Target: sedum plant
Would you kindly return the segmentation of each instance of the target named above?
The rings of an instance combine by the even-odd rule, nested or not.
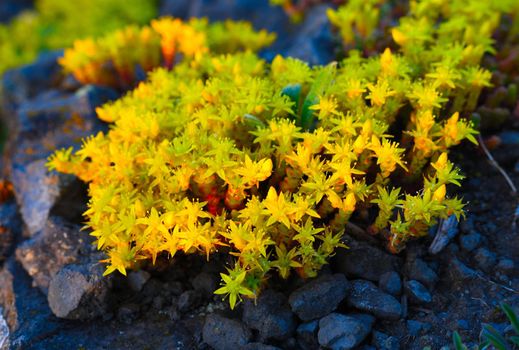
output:
[[[327,15],[330,23],[338,29],[344,45],[351,46],[357,43],[361,43],[365,45],[368,39],[372,37],[377,29],[379,24],[380,12],[380,8],[385,0],[370,0],[366,1],[358,0],[350,0],[336,10],[331,8],[327,9]]]
[[[2,59],[0,63],[0,74],[6,70],[34,60],[39,52],[59,49],[70,45],[77,38],[96,37],[130,24],[141,25],[146,23],[156,15],[157,0],[77,0],[73,1],[61,0],[36,0],[34,4],[34,10],[23,12],[9,23],[4,25],[0,25],[0,52]]]
[[[77,40],[72,48],[66,49],[64,55],[59,61],[66,72],[72,73],[79,82],[86,84],[95,84],[112,86],[125,90],[132,86],[138,79],[139,72],[148,72],[160,66],[171,69],[177,60],[183,57],[190,59],[193,66],[210,50],[215,53],[222,52],[230,53],[246,48],[256,51],[270,44],[276,36],[265,31],[255,32],[249,23],[229,21],[211,24],[205,19],[192,19],[188,22],[184,22],[179,19],[166,17],[151,21],[151,25],[141,28],[131,26],[96,39]]]
[[[48,161],[49,169],[76,175],[89,184],[90,199],[85,217],[99,248],[106,253],[106,274],[138,267],[142,259],[155,263],[158,256],[172,257],[180,252],[210,255],[215,252],[226,252],[235,258],[234,264],[222,278],[222,286],[214,293],[228,295],[231,307],[243,296],[252,297],[258,294],[268,277],[275,271],[285,279],[294,271],[303,277],[312,277],[342,243],[346,225],[353,216],[365,220],[370,232],[385,236],[392,251],[399,252],[410,238],[426,235],[428,228],[440,219],[462,214],[462,200],[447,196],[447,186],[458,185],[462,177],[448,158],[448,149],[466,139],[475,142],[471,123],[444,109],[448,99],[443,86],[435,84],[413,70],[409,59],[388,49],[380,55],[365,59],[355,52],[342,62],[312,67],[299,60],[278,56],[269,64],[252,53],[262,41],[241,40],[239,34],[196,22],[187,25],[205,29],[205,46],[198,52],[152,72],[148,80],[120,100],[107,104],[97,110],[98,116],[111,124],[110,131],[86,138],[80,150],[67,149],[56,152]]]

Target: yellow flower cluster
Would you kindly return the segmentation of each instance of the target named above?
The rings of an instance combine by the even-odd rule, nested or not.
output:
[[[448,158],[448,149],[467,139],[475,144],[473,124],[464,118],[488,83],[490,73],[478,66],[482,53],[491,49],[485,38],[468,35],[477,28],[488,39],[498,15],[471,18],[468,9],[458,9],[461,1],[425,0],[412,2],[411,11],[391,33],[401,49],[396,53],[387,48],[382,53],[366,58],[353,49],[342,62],[312,67],[296,59],[278,56],[269,64],[253,53],[274,39],[265,32],[257,33],[242,23],[229,22],[209,25],[205,20],[194,20],[186,24],[174,19],[164,19],[134,33],[156,44],[164,67],[151,72],[147,81],[121,99],[97,109],[99,118],[112,124],[109,131],[87,138],[79,151],[61,150],[49,159],[48,168],[76,175],[89,184],[90,201],[85,216],[100,249],[106,252],[107,273],[139,267],[139,261],[174,256],[177,252],[209,254],[220,250],[236,257],[235,266],[222,276],[224,285],[215,293],[229,295],[232,308],[241,296],[256,296],[273,269],[286,279],[293,270],[304,277],[313,276],[341,244],[346,225],[352,217],[371,233],[386,237],[390,251],[399,252],[410,238],[423,236],[440,219],[462,214],[463,202],[447,195],[448,184],[460,185],[461,175]],[[97,42],[84,42],[81,53],[95,55]],[[356,22],[355,34],[369,35],[371,26]],[[469,27],[457,28],[452,22],[457,10]],[[381,4],[373,1],[361,9],[366,11]],[[180,51],[187,59],[175,61]],[[115,68],[125,65],[113,58]],[[102,66],[91,68],[101,75]],[[459,41],[449,42],[449,34]]]
[[[57,152],[49,161],[49,168],[76,175],[89,184],[90,203],[85,216],[100,249],[106,252],[107,273],[137,267],[141,259],[156,260],[158,256],[174,256],[177,252],[210,254],[218,250],[229,250],[237,259],[235,267],[224,279],[226,286],[218,292],[235,296],[257,294],[270,270],[277,270],[285,279],[294,268],[303,277],[313,276],[340,244],[345,225],[352,214],[377,205],[380,214],[369,230],[388,234],[392,250],[399,250],[410,236],[421,236],[439,218],[461,213],[461,201],[445,197],[445,185],[456,182],[460,177],[443,152],[430,155],[438,159],[427,169],[423,192],[408,195],[389,184],[391,177],[408,177],[407,160],[414,155],[413,146],[402,147],[388,132],[399,111],[398,107],[412,101],[406,92],[411,81],[406,74],[387,78],[382,72],[391,68],[387,52],[384,59],[350,58],[339,64],[313,68],[298,60],[277,56],[270,66],[250,51],[229,55],[202,55],[195,70],[186,59],[170,70],[160,69],[151,73],[149,80],[121,99],[97,109],[99,117],[113,124],[109,131],[86,139],[81,149],[73,154],[71,149]],[[445,149],[473,133],[468,123],[455,116],[444,122],[432,121],[439,132],[433,142]],[[374,103],[373,92],[379,88],[387,94],[379,103]],[[393,222],[395,210],[403,214]],[[403,59],[395,56],[391,63]]]
[[[65,50],[64,55],[59,61],[66,72],[71,73],[80,83],[106,85],[120,88],[124,90],[133,86],[137,80],[138,71],[145,73],[161,66],[171,69],[180,58],[192,60],[194,65],[200,58],[211,50],[215,52],[233,52],[244,49],[256,51],[270,44],[276,36],[265,31],[255,32],[249,23],[228,21],[223,23],[209,24],[205,19],[192,19],[188,22],[168,17],[151,21],[151,25],[140,28],[131,26],[97,39],[91,39],[77,40],[71,48]]]

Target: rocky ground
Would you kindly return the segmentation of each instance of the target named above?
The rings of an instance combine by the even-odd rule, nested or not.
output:
[[[505,332],[508,325],[498,307],[503,300],[519,311],[519,238],[512,224],[517,203],[503,178],[478,149],[466,146],[455,151],[455,156],[467,178],[460,193],[468,201],[467,216],[452,232],[447,245],[437,255],[428,252],[435,232],[431,229],[431,236],[413,243],[400,255],[389,255],[380,242],[353,230],[348,240],[349,249],[341,249],[316,280],[303,281],[294,277],[287,281],[272,279],[255,304],[247,300],[231,312],[226,302],[213,295],[227,262],[224,256],[216,256],[208,264],[204,257],[178,256],[172,264],[160,261],[156,266],[130,273],[128,277],[113,275],[103,279],[100,257],[87,233],[79,230],[86,201],[85,186],[73,178],[47,173],[44,167],[47,156],[57,147],[77,145],[80,138],[107,127],[95,119],[95,107],[118,96],[119,92],[92,86],[79,86],[61,74],[56,62],[58,52],[44,55],[33,64],[8,72],[2,79],[2,115],[10,137],[2,165],[4,177],[12,182],[15,196],[11,196],[6,181],[0,192],[0,349],[317,349],[321,348],[342,349],[439,349],[451,346],[452,331],[457,330],[467,342],[477,340],[482,323],[490,323]],[[162,14],[208,16],[215,20],[229,17],[253,20],[256,25],[276,31],[282,40],[264,54],[267,59],[277,52],[302,58],[313,63],[326,63],[333,58],[335,44],[321,6],[314,7],[300,26],[291,25],[281,10],[272,13],[265,3],[254,1],[257,11],[250,11],[251,0],[174,1],[162,2]],[[492,151],[496,159],[519,185],[519,133],[510,130],[500,136],[501,145]]]

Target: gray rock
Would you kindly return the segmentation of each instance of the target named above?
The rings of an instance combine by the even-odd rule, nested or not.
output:
[[[325,5],[319,5],[307,12],[304,21],[298,30],[298,34],[293,40],[293,45],[286,51],[286,56],[294,57],[302,60],[312,65],[323,65],[327,64],[335,59],[334,52],[335,44],[330,25],[326,12],[329,6]]]
[[[286,297],[281,293],[271,290],[267,290],[262,292],[257,301],[248,300],[244,303],[243,310],[243,315],[242,319],[247,326],[258,331],[261,341],[265,341],[271,338],[283,340],[290,337],[296,328],[296,324],[294,316],[287,303]]]
[[[210,297],[217,288],[218,284],[218,279],[216,275],[206,272],[202,272],[195,276],[191,282],[193,288],[201,293],[206,297]]]
[[[371,331],[375,318],[369,315],[364,315],[360,314],[354,315],[345,315],[337,313],[332,313],[327,316],[323,317],[319,322],[318,340],[320,345],[334,350],[337,349],[351,349],[359,345],[367,336]]]
[[[33,6],[33,2],[30,0],[5,0],[0,2],[0,22],[6,22],[10,20],[24,10],[28,10]],[[1,347],[0,345],[0,349],[2,349]]]
[[[406,294],[407,294],[411,303],[416,304],[427,304],[432,301],[432,297],[428,290],[419,282],[415,280],[411,280],[406,282],[404,286]]]
[[[390,271],[381,275],[380,279],[378,284],[380,289],[394,296],[398,296],[401,294],[402,286],[402,282],[400,277],[398,273],[394,271]]]
[[[458,225],[458,221],[456,215],[451,215],[446,219],[441,221],[438,229],[429,247],[428,252],[431,254],[437,254],[443,250],[449,243],[459,232]]]
[[[342,273],[341,274],[325,275],[313,280],[291,293],[289,301],[292,310],[302,321],[307,321],[325,316],[336,309],[339,304],[346,296],[348,292],[349,286],[348,282]]]
[[[165,303],[165,301],[164,297],[160,296],[157,296],[153,298],[152,303],[153,308],[158,309],[156,310],[161,310],[163,307]]]
[[[461,319],[457,321],[457,328],[461,329],[466,330],[470,329],[470,325],[468,321],[464,319]]]
[[[1,83],[3,88],[1,89],[3,105],[3,110],[11,112],[17,108],[20,104],[42,92],[58,85],[62,78],[61,73],[62,69],[56,60],[63,55],[63,51],[55,51],[53,52],[41,54],[33,63],[8,71],[3,74]],[[10,131],[13,124],[8,124]]]
[[[414,260],[406,262],[406,268],[409,279],[416,280],[427,286],[428,288],[433,289],[438,280],[438,276],[435,271],[431,268],[429,266],[425,261],[419,258],[414,259]]]
[[[504,131],[503,131],[498,135],[501,141],[504,145],[518,145],[519,143],[519,132],[512,130],[506,130]]]
[[[143,270],[138,270],[140,271],[130,271],[127,276],[128,276],[128,282],[130,286],[130,287],[133,291],[137,292],[141,291],[143,287],[150,278],[151,276],[148,272]]]
[[[337,251],[334,260],[334,265],[338,271],[343,273],[348,277],[366,279],[374,282],[378,282],[381,276],[385,273],[392,271],[397,271],[400,264],[400,259],[366,243],[353,241],[349,243],[350,249],[341,249]]]
[[[511,259],[505,258],[501,258],[498,263],[496,267],[498,270],[506,274],[510,274],[514,272],[515,270],[515,265],[513,260]]]
[[[22,217],[31,235],[43,229],[51,209],[60,194],[60,185],[59,176],[55,174],[49,174],[45,168],[46,159],[40,159],[29,163],[23,168],[15,168],[12,173],[13,183],[15,187]]]
[[[99,264],[86,265],[68,265],[61,269],[50,281],[48,293],[48,303],[53,313],[58,317],[72,319],[90,319],[103,314],[108,310],[108,301],[109,291],[111,287],[111,279],[103,277],[104,268]]]
[[[95,108],[108,100],[116,98],[117,94],[110,89],[90,86],[86,86],[73,93],[66,93],[55,91],[51,91],[22,102],[13,113],[16,117],[12,122],[10,128],[10,137],[6,145],[7,153],[11,158],[7,168],[14,187],[16,199],[20,207],[20,212],[30,234],[34,234],[43,228],[50,212],[55,206],[64,201],[59,197],[66,196],[70,189],[71,184],[75,183],[73,176],[47,172],[45,165],[47,159],[55,149],[67,148],[73,146],[78,146],[80,139],[106,129],[105,125],[95,116]],[[68,202],[63,211],[66,216],[71,212],[80,219],[85,203],[76,199]]]
[[[2,228],[0,231],[0,264],[8,257],[11,255],[14,248],[14,244],[22,235],[22,221],[18,212],[18,208],[13,197],[5,202],[0,204],[0,227]]]
[[[281,350],[280,348],[270,345],[262,344],[264,343],[260,343],[254,342],[256,343],[249,343],[242,347],[241,350]]]
[[[381,350],[399,350],[400,348],[400,344],[398,338],[386,334],[378,331],[373,331],[372,341],[372,345],[375,346],[376,349]]]
[[[236,349],[246,345],[250,340],[252,336],[251,332],[244,324],[239,321],[231,319],[215,314],[209,314],[206,318],[203,330],[203,341],[216,350],[223,350]]]
[[[190,11],[190,7],[193,1],[191,0],[165,0],[161,2],[160,11],[160,16],[172,16],[178,18],[186,19]]]
[[[199,292],[195,290],[189,290],[184,292],[179,296],[178,301],[178,310],[183,313],[188,311],[200,305],[200,304],[202,300],[200,292]]]
[[[129,303],[127,304],[121,305],[117,311],[117,319],[121,322],[128,325],[132,324],[138,317],[140,312],[140,309],[138,304],[133,303]]]
[[[152,300],[156,297],[162,294],[163,297],[168,298],[170,297],[170,291],[168,287],[167,289],[167,284],[162,283],[159,279],[152,277],[145,283],[142,289],[141,294],[145,300]],[[179,300],[176,298],[175,303]],[[180,295],[181,293],[177,294]]]
[[[482,238],[481,234],[477,232],[474,231],[470,233],[460,237],[460,245],[463,250],[469,252],[473,251],[475,249],[481,244]]]
[[[351,282],[351,291],[347,300],[349,305],[363,311],[369,312],[377,317],[382,319],[397,320],[401,317],[402,312],[402,308],[399,302],[393,296],[383,292],[371,282],[363,280],[356,280]]]
[[[460,221],[460,231],[461,229],[462,233],[467,234],[471,233],[474,229],[475,228],[474,221],[475,217],[473,214],[469,214],[469,212],[466,217]]]
[[[2,308],[0,308],[0,350],[8,350],[10,346],[9,337],[10,333],[9,328],[7,324],[7,322],[4,318],[2,314]]]
[[[5,263],[0,271],[0,309],[3,309],[2,316],[10,330],[10,339],[11,347],[21,349],[30,347],[32,342],[43,334],[49,334],[56,333],[61,327],[59,320],[53,315],[48,305],[46,298],[37,288],[33,288],[31,279],[20,264],[12,256]]]
[[[490,272],[491,269],[496,265],[497,261],[497,255],[487,249],[482,247],[482,248],[477,249],[475,254],[474,257],[479,268],[486,272]]]
[[[297,342],[300,348],[304,350],[309,350],[318,349],[319,345],[317,338],[317,334],[319,327],[319,320],[313,320],[313,321],[302,323],[298,326],[296,330],[296,334]]]
[[[101,255],[95,251],[95,246],[92,245],[93,239],[86,232],[80,232],[80,227],[69,223],[57,217],[52,217],[47,220],[45,227],[33,237],[20,245],[16,251],[16,258],[22,265],[33,279],[35,285],[41,289],[46,294],[51,280],[65,265],[72,264],[96,263],[101,259]]]
[[[192,329],[188,329],[182,322],[176,322],[173,330],[173,334],[169,336],[162,342],[162,346],[161,346],[156,350],[176,350],[193,349],[197,349],[196,341],[193,334],[194,333]]]
[[[451,258],[449,265],[449,271],[448,271],[452,281],[456,283],[457,282],[462,282],[468,279],[473,279],[477,277],[477,272],[474,270],[468,267],[457,258]]]
[[[424,332],[428,332],[432,327],[430,323],[423,322],[415,320],[407,320],[406,324],[409,335],[415,337],[420,335]]]

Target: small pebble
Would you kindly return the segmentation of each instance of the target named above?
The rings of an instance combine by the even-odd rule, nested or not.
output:
[[[427,304],[432,301],[432,297],[428,290],[419,282],[415,280],[412,280],[405,283],[405,290],[409,298],[409,301],[414,304]]]
[[[400,277],[398,273],[394,271],[384,273],[379,280],[379,288],[384,291],[395,296],[401,295],[402,286],[402,282]]]
[[[461,236],[460,238],[460,242],[461,248],[465,251],[469,252],[472,251],[478,247],[481,243],[482,238],[481,234],[480,234],[476,232],[473,232],[466,235]]]

